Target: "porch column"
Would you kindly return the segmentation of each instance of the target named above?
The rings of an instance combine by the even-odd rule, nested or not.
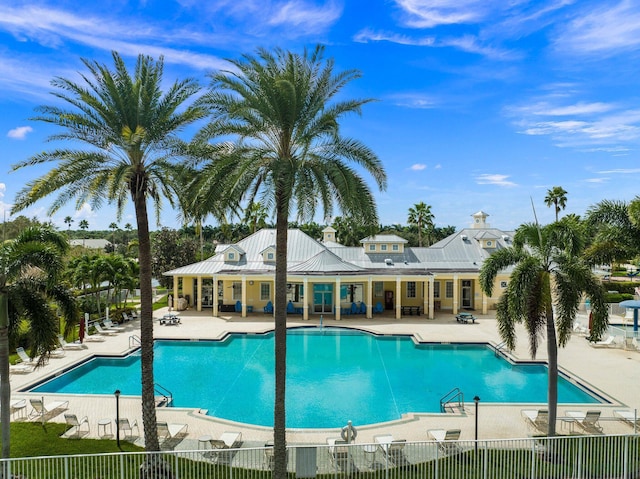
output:
[[[458,314],[459,298],[459,280],[457,275],[453,275],[453,313],[454,315]]]
[[[309,320],[309,307],[308,300],[309,296],[308,283],[308,278],[305,276],[303,279],[304,298],[305,298],[303,302],[303,320]]]
[[[247,312],[247,303],[246,305],[247,297],[246,289],[247,285],[246,277],[244,274],[241,279],[241,304],[242,302],[241,316],[242,318],[246,318]]]
[[[177,310],[177,304],[179,288],[179,279],[181,279],[177,276],[173,276],[173,291],[172,308],[173,310]]]
[[[197,300],[196,310],[200,312],[201,310],[202,312],[202,276],[198,275],[200,276],[197,276],[197,294],[198,302]]]
[[[334,296],[334,300],[335,306],[334,304],[335,312],[335,320],[339,321],[340,320],[341,320],[340,294],[341,284],[341,279],[342,278],[338,277],[335,280],[335,286],[336,290]]]
[[[428,298],[429,306],[428,315],[429,319],[434,319],[434,287],[435,277],[430,275],[429,280],[429,287]]]
[[[373,303],[372,305],[373,297],[372,285],[373,283],[372,278],[370,275],[368,278],[367,289],[368,287],[367,294],[367,310],[366,317],[370,320],[373,316]]]
[[[487,314],[488,310],[488,299],[487,295],[483,292],[482,293],[482,314],[485,315]]]
[[[212,293],[213,303],[213,311],[212,315],[215,317],[219,316],[218,315],[218,280],[217,275],[213,275],[213,289]]]
[[[396,280],[396,319],[401,319],[401,277],[397,275]]]
[[[427,314],[429,302],[428,300],[429,294],[429,281],[428,280],[422,282],[422,286],[423,290],[422,292],[423,302],[423,312],[426,316]]]

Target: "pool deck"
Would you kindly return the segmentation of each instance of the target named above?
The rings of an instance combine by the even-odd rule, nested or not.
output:
[[[614,418],[615,409],[640,410],[640,352],[616,348],[593,348],[582,336],[575,334],[566,347],[559,349],[559,364],[562,370],[578,377],[591,388],[606,395],[613,404],[558,405],[558,418],[566,417],[566,410],[598,409],[602,412],[600,422],[606,434],[633,434],[632,427]],[[370,320],[362,317],[348,317],[340,321],[324,316],[324,326],[351,327],[379,334],[413,334],[421,342],[471,342],[500,344],[495,317],[479,315],[476,323],[458,323],[452,314],[440,313],[431,321],[424,316],[404,317],[400,320],[382,315]],[[462,429],[461,439],[474,439],[476,417],[472,391],[466,391],[464,411],[445,414],[409,414],[399,420],[371,425],[354,424],[358,431],[357,443],[373,442],[374,434],[391,434],[397,439],[412,441],[427,441],[427,429]],[[273,330],[273,317],[255,313],[244,319],[231,313],[212,318],[211,311],[198,312],[191,310],[180,312],[181,325],[161,325],[156,320],[153,333],[157,339],[219,339],[232,332],[264,332]],[[157,408],[157,420],[188,425],[188,436],[177,445],[176,449],[198,449],[198,437],[207,435],[217,438],[225,431],[242,431],[244,445],[258,446],[272,439],[272,429],[217,419],[201,413],[199,409],[185,408]],[[41,394],[24,393],[20,390],[93,355],[105,354],[122,355],[129,351],[129,337],[140,334],[139,320],[122,325],[126,330],[114,336],[106,336],[104,342],[87,342],[87,349],[66,352],[65,357],[52,359],[46,366],[28,374],[11,374],[12,399],[42,397]],[[480,401],[478,409],[478,439],[523,438],[537,433],[528,427],[521,415],[521,409],[547,408],[545,404],[486,404]],[[87,395],[81,396],[44,394],[45,403],[55,400],[69,400],[68,411],[81,418],[87,415],[90,426],[88,437],[98,437],[98,421],[105,418],[115,419],[115,399],[113,395]],[[340,429],[291,429],[286,432],[289,444],[326,444],[326,438],[340,437]],[[137,421],[142,435],[141,398],[121,396],[120,401],[120,416]],[[517,360],[530,361],[527,332],[520,326],[517,347],[511,354]],[[298,317],[288,317],[288,327],[319,325],[319,316],[304,322]],[[580,432],[573,422],[558,420],[558,433],[563,434]],[[541,340],[537,360],[546,360],[546,342]],[[64,422],[63,410],[49,422]],[[167,310],[158,310],[153,316],[160,317]],[[115,432],[115,424],[111,424],[111,438]],[[15,414],[13,420],[26,420]],[[136,443],[142,444],[142,438],[137,438]],[[28,404],[26,413],[32,410]]]

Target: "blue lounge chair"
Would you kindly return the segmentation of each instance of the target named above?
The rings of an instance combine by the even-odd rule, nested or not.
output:
[[[367,307],[365,303],[363,302],[360,303],[360,308],[359,313],[361,314],[365,314],[366,316],[367,311]]]
[[[358,314],[358,307],[355,302],[352,302],[351,307],[351,314]]]
[[[235,312],[239,313],[242,312],[242,305],[241,301],[237,301],[235,305]]]
[[[287,305],[286,312],[288,314],[294,314],[295,312],[295,308],[292,302],[290,300]]]
[[[268,302],[263,309],[264,309],[264,313],[272,314],[273,312],[273,305],[271,301],[268,301]]]
[[[373,309],[373,313],[382,313],[384,309],[383,310],[383,306],[381,302],[377,302]]]

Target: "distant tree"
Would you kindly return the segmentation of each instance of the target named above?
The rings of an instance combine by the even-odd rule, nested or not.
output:
[[[64,223],[67,224],[68,230],[70,230],[71,226],[74,221],[72,217],[70,216],[66,216],[64,219]]]
[[[259,202],[252,202],[247,205],[245,212],[245,216],[242,222],[250,228],[251,233],[255,233],[259,229],[266,228],[266,220],[269,213],[266,207]]]
[[[82,231],[83,229],[83,247],[87,246],[86,245],[85,243],[86,235],[86,231],[88,230],[89,226],[89,225],[88,221],[83,219],[83,220],[80,221],[79,226]]]
[[[109,228],[112,232],[111,238],[112,236],[112,241],[111,241],[114,248],[113,249],[115,252],[115,247],[116,241],[115,234],[119,229],[119,227],[117,223],[113,222],[109,225]]]
[[[409,208],[408,223],[418,228],[419,247],[422,247],[422,234],[424,230],[432,229],[434,225],[433,222],[434,216],[431,210],[431,206],[424,203],[424,202],[420,202]]]
[[[323,226],[319,225],[320,224],[313,222],[302,224],[294,226],[312,238],[317,240],[322,238],[322,234]]]
[[[162,286],[171,289],[173,286],[173,278],[162,275],[167,271],[196,262],[198,255],[198,243],[194,238],[183,236],[176,230],[167,228],[163,228],[155,233],[152,239],[152,262],[151,267],[153,276]]]
[[[336,230],[336,236],[339,243],[345,246],[360,246],[360,241],[365,238],[374,235],[378,232],[378,226],[367,224],[361,220],[356,219],[352,217],[342,216],[336,216],[331,226]]]
[[[454,234],[456,231],[456,227],[451,225],[443,227],[434,227],[433,232],[433,239],[432,244],[437,242],[449,236]]]
[[[544,200],[546,205],[549,207],[554,206],[555,212],[555,219],[557,223],[560,211],[565,209],[567,201],[567,192],[561,186],[555,186],[548,190],[546,196]]]

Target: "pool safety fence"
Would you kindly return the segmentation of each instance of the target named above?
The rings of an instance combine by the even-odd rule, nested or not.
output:
[[[539,437],[523,439],[471,441],[441,441],[407,442],[384,436],[385,440],[369,444],[360,443],[342,444],[336,440],[329,440],[327,445],[288,446],[287,463],[288,477],[304,479],[342,477],[374,479],[414,478],[419,479],[499,479],[528,478],[532,479],[571,478],[632,479],[640,476],[640,435],[616,435],[612,436],[566,436],[550,438]],[[19,458],[0,460],[0,477],[28,479],[93,479],[97,478],[132,479],[267,479],[272,477],[274,462],[273,447],[251,447],[245,442],[241,448],[208,449],[175,451]]]

